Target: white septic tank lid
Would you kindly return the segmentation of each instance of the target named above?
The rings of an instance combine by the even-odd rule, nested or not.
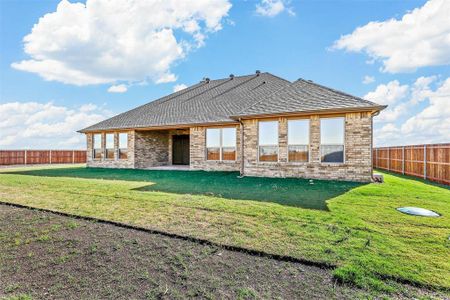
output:
[[[401,212],[406,214],[419,216],[434,217],[438,217],[441,215],[433,211],[427,209],[415,207],[401,207],[396,209]]]

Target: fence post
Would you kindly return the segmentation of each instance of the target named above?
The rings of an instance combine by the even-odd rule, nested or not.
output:
[[[390,170],[390,147],[387,148],[388,153],[388,157],[387,168],[389,172]]]
[[[49,163],[52,164],[52,150],[50,150],[49,153]]]
[[[24,150],[24,163],[26,166],[27,162],[27,150]]]
[[[424,164],[424,179],[428,178],[427,177],[427,148],[425,143],[424,148],[424,160],[423,158]]]
[[[406,147],[402,146],[402,172],[403,176],[405,173],[405,169],[404,171],[405,167],[405,148]]]
[[[72,150],[72,164],[76,163],[75,162],[75,150]]]

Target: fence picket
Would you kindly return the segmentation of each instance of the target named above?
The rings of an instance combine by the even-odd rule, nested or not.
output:
[[[407,175],[410,175],[424,178],[424,179],[448,185],[450,185],[450,143],[438,144],[414,145],[396,147],[378,147],[373,149],[376,160],[373,161],[373,168],[382,169]],[[400,157],[400,148],[401,150],[401,160]],[[401,163],[401,170],[400,167],[400,161]]]
[[[47,164],[76,163],[86,163],[86,150],[0,150],[0,165],[17,165],[40,164]]]

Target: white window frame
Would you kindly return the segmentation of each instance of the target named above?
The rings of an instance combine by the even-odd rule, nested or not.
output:
[[[344,116],[331,116],[329,117],[321,117],[319,120],[320,127],[319,130],[319,139],[320,137],[319,151],[320,163],[326,165],[341,165],[346,163],[346,127],[346,117]],[[322,134],[322,127],[321,120],[323,119],[342,119],[343,121],[343,125],[342,123],[343,129],[343,144],[322,144],[321,138]],[[343,161],[341,162],[323,162],[322,159],[322,145],[327,146],[343,146]]]
[[[310,147],[311,143],[311,123],[310,118],[299,118],[297,119],[288,119],[287,122],[287,135],[286,133],[287,141],[287,160],[289,163],[298,164],[305,164],[310,162],[311,160],[311,151]],[[289,121],[308,121],[308,144],[289,144]],[[290,161],[289,158],[289,147],[291,146],[307,146],[308,156],[308,157],[307,161]]]
[[[258,163],[263,163],[263,164],[267,163],[271,164],[275,163],[279,163],[280,159],[279,142],[280,123],[279,120],[260,120],[259,122],[258,120],[257,132],[258,140],[257,155],[257,159]],[[276,122],[277,124],[277,144],[275,145],[266,144],[264,145],[260,145],[260,123],[264,123],[265,122]],[[260,147],[276,147],[277,151],[277,160],[275,161],[261,161],[260,158]]]
[[[220,162],[225,162],[223,163],[230,162],[236,162],[237,160],[237,131],[236,127],[209,127],[211,128],[206,128],[205,133],[205,161]],[[222,148],[233,148],[231,147],[224,147],[223,144],[223,132],[222,134],[223,129],[234,129],[235,131],[235,147],[234,145],[235,151],[235,159],[233,160],[223,160],[222,151],[223,153]],[[207,144],[207,130],[209,129],[215,129],[219,130],[219,146],[217,147],[208,147]],[[219,160],[216,160],[208,159],[208,148],[219,148]]]

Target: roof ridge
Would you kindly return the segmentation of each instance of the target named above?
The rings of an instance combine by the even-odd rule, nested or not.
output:
[[[301,78],[293,82],[303,82],[312,85],[314,85],[320,88],[332,91],[333,92],[356,99],[365,101],[370,103],[375,106],[380,106],[380,105],[368,100],[362,98],[357,96],[352,95],[342,91],[319,84],[309,80],[306,80],[302,78]]]
[[[234,89],[243,85],[258,77],[258,76],[256,73],[255,75],[248,79],[232,87],[225,91],[214,96],[206,101],[204,102],[210,101],[216,98],[229,92]]]
[[[240,113],[246,110],[251,107],[260,103],[265,100],[265,99],[270,97],[276,93],[287,88],[293,84],[293,83],[287,80],[277,76],[275,76],[267,72],[264,73],[269,74],[275,77],[277,77],[283,79],[283,80],[288,82],[290,83],[286,86],[282,87],[278,89],[277,89],[265,97],[262,97],[261,100],[257,101],[246,107],[241,110]],[[238,115],[240,114],[235,114]]]
[[[263,72],[262,74],[270,75],[271,76],[282,80],[289,83],[293,83],[292,82],[288,80],[277,75],[275,75],[269,72]]]
[[[222,78],[224,79],[218,79],[214,81],[223,80],[224,80],[224,81],[218,84],[217,85],[205,90],[202,92],[198,94],[192,96],[182,101],[182,103],[185,103],[207,92],[211,90],[212,89],[219,87],[231,81],[233,79],[231,78],[227,79],[229,80],[225,80],[227,78]],[[208,82],[207,84],[209,84]]]

